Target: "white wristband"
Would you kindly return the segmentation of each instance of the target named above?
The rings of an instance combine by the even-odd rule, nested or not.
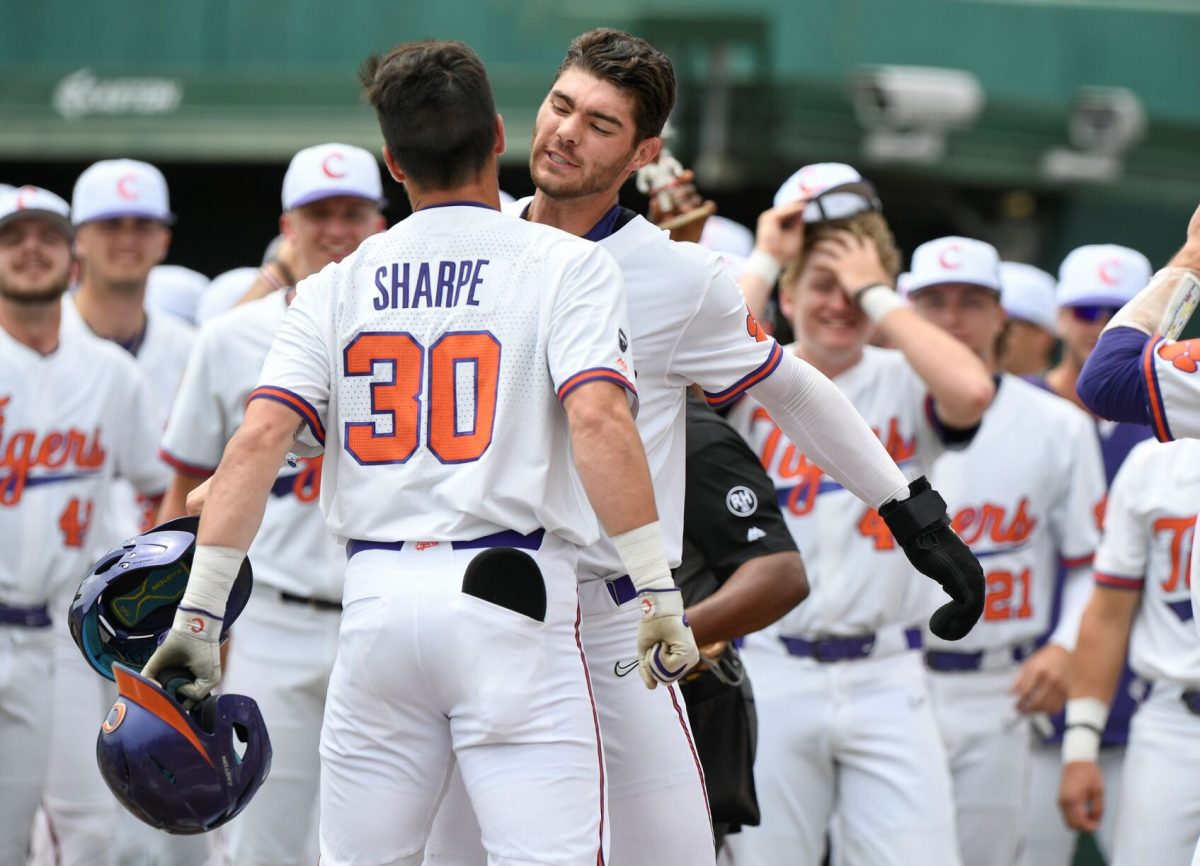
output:
[[[1094,762],[1098,760],[1101,735],[1090,728],[1076,726],[1068,729],[1064,734],[1062,748],[1062,764],[1066,764],[1079,761]]]
[[[223,617],[230,592],[239,572],[246,553],[238,548],[207,545],[197,545],[194,553],[186,590],[179,606],[203,611],[218,619]]]
[[[660,523],[655,521],[611,538],[624,566],[638,591],[650,589],[674,589],[675,585],[664,552]]]
[[[894,289],[884,284],[876,284],[860,291],[856,299],[859,306],[872,321],[878,324],[890,313],[895,310],[906,306],[905,302]]]
[[[1076,761],[1097,761],[1101,738],[1108,716],[1108,706],[1098,698],[1090,697],[1070,699],[1066,705],[1066,730],[1063,741],[1062,758],[1064,764]]]
[[[772,255],[761,249],[754,249],[746,261],[742,273],[754,274],[768,284],[773,286],[777,280],[782,270],[782,265]]]

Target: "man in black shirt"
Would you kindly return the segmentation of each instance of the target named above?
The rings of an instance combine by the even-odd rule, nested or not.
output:
[[[704,661],[681,685],[705,777],[717,848],[727,833],[737,831],[743,823],[757,824],[758,812],[752,775],[756,726],[752,693],[731,640],[772,624],[808,596],[808,585],[800,555],[777,505],[774,486],[746,442],[699,398],[689,393],[687,409],[687,477],[682,564],[675,570],[675,579],[682,591],[687,614]]]

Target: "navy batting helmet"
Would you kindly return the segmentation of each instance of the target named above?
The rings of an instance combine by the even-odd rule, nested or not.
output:
[[[247,805],[269,774],[272,750],[266,726],[255,700],[241,695],[211,695],[186,711],[174,696],[174,688],[192,679],[185,671],[165,672],[168,688],[118,663],[113,666],[119,695],[101,727],[97,742],[97,760],[101,774],[114,795],[130,812],[149,825],[173,834],[195,834],[208,831],[232,819]]]
[[[185,591],[195,546],[199,517],[191,516],[167,522],[129,540],[97,561],[80,585],[69,611],[68,621],[72,637],[90,665],[103,676],[113,680],[112,666],[115,661],[140,671],[172,625],[176,608]],[[228,600],[222,633],[223,640],[230,626],[245,607],[252,589],[252,573],[248,557],[243,563]]]

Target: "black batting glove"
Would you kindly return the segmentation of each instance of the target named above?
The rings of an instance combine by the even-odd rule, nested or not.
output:
[[[911,563],[918,571],[936,581],[952,599],[934,612],[930,620],[930,628],[934,635],[945,640],[959,640],[968,634],[984,611],[985,581],[983,571],[974,555],[951,527],[946,504],[938,492],[933,490],[928,480],[923,476],[909,484],[910,496],[904,500],[890,500],[879,507],[879,513]]]

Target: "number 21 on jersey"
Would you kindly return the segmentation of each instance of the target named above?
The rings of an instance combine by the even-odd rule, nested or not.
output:
[[[424,407],[426,420],[425,445],[441,463],[461,463],[479,460],[491,443],[498,391],[501,345],[491,333],[484,331],[448,332],[427,348],[410,334],[401,332],[361,332],[344,349],[344,370],[347,377],[372,376],[378,367],[384,368],[381,380],[370,384],[372,420],[345,423],[345,449],[362,465],[406,463],[422,444],[421,421]],[[391,418],[389,432],[383,418]]]

